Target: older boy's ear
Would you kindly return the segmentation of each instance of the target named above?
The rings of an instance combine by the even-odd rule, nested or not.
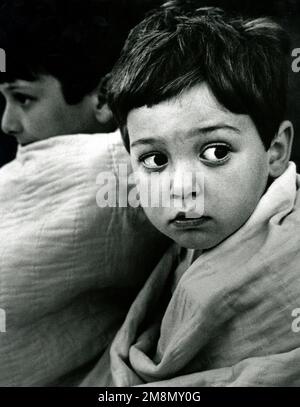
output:
[[[98,102],[95,106],[94,110],[95,116],[98,122],[104,126],[113,121],[113,115],[107,103],[104,103],[98,100]]]
[[[112,113],[106,102],[106,101],[103,97],[103,95],[99,94],[97,89],[95,89],[90,96],[91,97],[93,113],[95,118],[97,121],[99,125],[99,132],[111,132],[115,130],[116,128],[116,124]]]
[[[96,88],[93,93],[94,95],[94,110],[95,116],[97,120],[101,125],[105,126],[113,121],[113,115],[111,111],[106,102],[107,84],[107,82],[109,78],[109,74],[100,79],[98,86]]]
[[[288,163],[290,159],[291,151],[293,140],[294,132],[292,123],[289,121],[283,121],[280,126],[278,131],[276,135],[272,141],[270,147],[268,151],[269,165],[269,175],[274,178],[278,177],[287,169]]]

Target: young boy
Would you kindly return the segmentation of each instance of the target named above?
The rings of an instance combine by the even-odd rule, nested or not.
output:
[[[127,386],[146,384],[161,386],[211,386],[300,385],[300,337],[295,319],[299,313],[300,215],[299,178],[294,164],[289,161],[293,136],[292,124],[285,119],[288,40],[282,29],[269,19],[248,20],[230,17],[218,9],[210,8],[189,10],[165,7],[152,14],[132,31],[111,79],[110,105],[122,129],[122,134],[141,191],[151,182],[164,194],[169,193],[170,206],[161,203],[159,207],[145,205],[144,210],[153,225],[176,243],[161,260],[133,304],[122,327],[113,342],[110,353],[111,377],[103,379],[99,373],[99,383]],[[186,192],[182,181],[189,174],[195,175],[195,180]]]
[[[1,125],[4,132],[15,137],[19,145],[16,159],[0,170],[0,309],[5,318],[1,320],[0,344],[0,386],[17,386],[74,385],[89,371],[94,362],[105,350],[121,323],[133,298],[148,274],[160,258],[165,242],[148,222],[141,211],[131,208],[97,207],[96,198],[101,185],[97,185],[98,176],[109,171],[118,176],[117,165],[129,165],[129,159],[118,132],[111,134],[84,134],[89,133],[106,133],[116,128],[105,98],[105,78],[119,52],[124,33],[118,14],[118,2],[95,0],[11,0],[1,3],[0,18],[0,45],[6,52],[7,60],[6,73],[0,73],[0,90],[6,101]],[[127,181],[119,179],[120,184]]]

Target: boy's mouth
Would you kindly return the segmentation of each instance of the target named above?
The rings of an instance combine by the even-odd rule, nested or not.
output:
[[[180,212],[170,222],[171,224],[178,228],[191,228],[196,227],[201,225],[209,219],[209,217],[201,215],[194,213],[188,213]]]

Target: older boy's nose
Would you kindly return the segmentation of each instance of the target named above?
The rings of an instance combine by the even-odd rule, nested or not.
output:
[[[1,123],[1,128],[4,133],[11,135],[15,135],[21,132],[22,128],[22,126],[16,108],[7,104],[4,110]]]

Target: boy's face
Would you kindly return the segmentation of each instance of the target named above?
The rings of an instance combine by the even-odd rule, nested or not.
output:
[[[55,77],[48,75],[41,75],[38,80],[33,81],[19,80],[9,83],[4,83],[0,85],[0,91],[5,99],[5,109],[3,113],[1,125],[3,132],[15,136],[19,144],[25,144],[55,136],[66,134],[87,133],[96,131],[97,122],[91,109],[87,99],[83,99],[79,104],[73,105],[67,104],[63,95],[60,83]]]
[[[144,207],[145,211],[151,222],[162,232],[184,247],[204,249],[212,248],[232,234],[247,221],[265,190],[268,178],[268,156],[254,124],[249,116],[233,114],[220,105],[206,85],[201,84],[177,97],[150,107],[143,106],[132,110],[128,115],[127,126],[130,140],[132,165],[141,188],[148,183],[151,175],[155,172],[160,176],[155,182],[159,183],[161,188],[167,187],[171,202],[180,201],[180,205],[175,204],[168,207]],[[186,174],[197,173],[196,180],[189,192],[182,195],[182,190],[178,187]],[[203,211],[195,208],[195,199],[205,202]],[[166,183],[169,176],[170,183]]]

